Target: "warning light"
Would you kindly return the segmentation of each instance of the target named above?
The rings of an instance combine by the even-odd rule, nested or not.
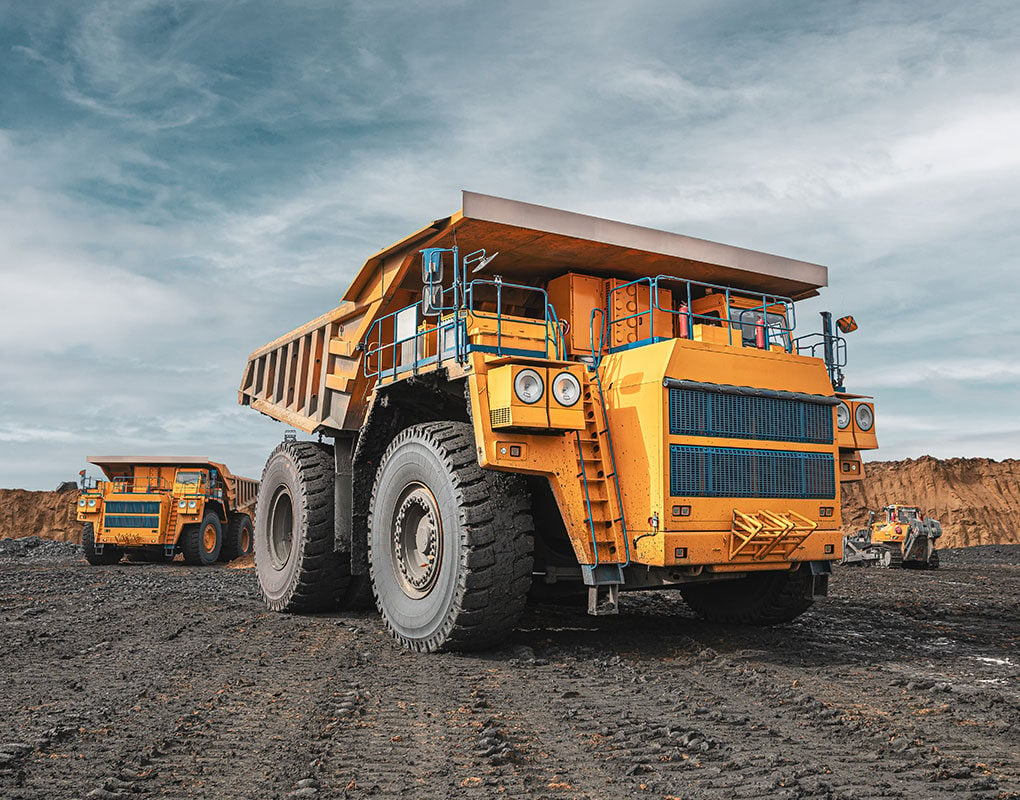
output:
[[[858,329],[858,325],[851,315],[847,315],[838,319],[836,324],[841,332],[845,334],[852,332]]]

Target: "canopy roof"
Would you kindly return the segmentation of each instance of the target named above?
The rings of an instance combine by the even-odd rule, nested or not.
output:
[[[204,457],[190,456],[87,456],[87,462],[100,467],[108,477],[121,477],[129,474],[133,466],[166,466],[185,467],[190,466],[215,468],[226,477],[232,475],[226,466]]]
[[[382,260],[403,250],[409,255],[424,247],[451,247],[456,243],[462,255],[483,248],[490,254],[500,252],[485,272],[526,284],[537,284],[569,271],[628,278],[665,275],[800,299],[817,294],[817,289],[827,285],[827,268],[823,266],[673,233],[497,197],[463,191],[461,210],[416,232],[369,258],[343,298],[356,302]],[[408,269],[408,287],[413,282]]]

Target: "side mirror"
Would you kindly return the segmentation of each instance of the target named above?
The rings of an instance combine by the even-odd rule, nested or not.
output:
[[[429,248],[422,251],[422,279],[424,284],[437,284],[442,282],[443,278],[443,269],[442,250],[435,248]]]
[[[426,284],[423,290],[421,305],[423,316],[437,316],[441,313],[443,304],[443,289],[441,285],[437,284]]]

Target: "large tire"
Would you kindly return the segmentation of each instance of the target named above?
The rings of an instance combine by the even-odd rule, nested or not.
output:
[[[260,484],[257,504],[254,543],[256,571],[262,595],[268,609],[281,612],[311,612],[353,607],[366,594],[367,576],[351,576],[348,556],[334,552],[334,461],[328,448],[312,442],[285,441],[274,450],[267,461]]]
[[[393,637],[407,649],[422,651],[481,649],[502,642],[513,629],[525,605],[531,581],[534,526],[530,510],[530,498],[523,476],[481,469],[477,462],[474,436],[470,424],[455,422],[433,422],[410,427],[396,436],[381,459],[371,499],[369,519],[369,563],[372,586],[384,623]]]
[[[101,551],[97,551],[93,523],[84,523],[82,534],[82,544],[86,560],[91,565],[111,565],[119,562],[123,554],[122,548],[104,544]]]
[[[254,542],[253,525],[249,515],[236,512],[230,515],[224,537],[223,545],[220,552],[219,561],[226,562],[249,555],[253,552]]]
[[[221,550],[223,539],[223,530],[218,516],[214,510],[206,510],[201,523],[186,525],[181,536],[181,545],[185,563],[196,566],[210,566],[216,562]]]
[[[773,625],[791,621],[809,609],[813,602],[811,591],[813,578],[809,565],[802,565],[798,570],[757,572],[739,579],[682,585],[680,591],[686,603],[705,620],[716,623],[748,625]]]

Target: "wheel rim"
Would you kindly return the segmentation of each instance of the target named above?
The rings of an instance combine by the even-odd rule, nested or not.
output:
[[[275,570],[282,570],[287,563],[293,547],[294,526],[293,521],[293,506],[291,498],[287,490],[281,487],[274,498],[271,508],[269,523],[269,551],[271,564]]]
[[[437,503],[431,491],[421,483],[411,483],[404,491],[398,500],[393,518],[391,558],[394,573],[401,588],[407,596],[416,599],[427,596],[435,586],[439,575],[442,556],[442,522]]]
[[[251,530],[246,526],[241,528],[240,537],[239,548],[242,554],[247,554],[251,545]]]
[[[204,551],[207,553],[212,553],[215,548],[217,536],[215,526],[211,522],[203,528],[202,540]]]

